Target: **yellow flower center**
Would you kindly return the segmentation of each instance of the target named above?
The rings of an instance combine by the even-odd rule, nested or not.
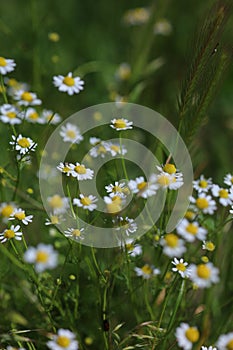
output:
[[[77,165],[79,166],[75,166],[74,170],[79,174],[86,174],[86,170],[85,166],[81,165]]]
[[[210,277],[211,273],[210,269],[204,264],[201,264],[197,266],[197,273],[198,277],[205,279],[208,279]]]
[[[195,216],[195,213],[191,211],[188,210],[185,215],[185,219],[186,217],[188,220],[192,220]]]
[[[75,84],[75,80],[71,77],[67,76],[63,79],[63,83],[68,86],[74,86]]]
[[[147,185],[147,182],[144,181],[142,182],[138,184],[137,183],[137,187],[140,191],[144,190]]]
[[[229,350],[233,350],[233,339],[231,340],[227,343],[226,348]]]
[[[200,180],[199,183],[199,187],[204,188],[206,188],[208,184],[209,183],[205,180]]]
[[[169,164],[165,164],[164,168],[163,166],[163,171],[167,173],[172,174],[176,173],[176,168],[173,164],[167,163]]]
[[[5,67],[7,64],[7,62],[5,58],[1,57],[0,58],[0,65],[1,67]]]
[[[185,335],[186,337],[190,342],[194,343],[198,341],[199,337],[199,331],[194,327],[190,327],[186,330]]]
[[[79,237],[81,235],[81,231],[79,229],[75,229],[72,231],[72,235],[75,237]]]
[[[63,166],[65,167],[61,170],[65,173],[66,173],[70,171],[71,169],[67,166]]]
[[[9,229],[7,229],[6,231],[5,229],[4,236],[5,238],[10,239],[15,237],[15,232],[13,230]]]
[[[19,220],[21,220],[25,219],[26,216],[24,211],[20,211],[20,212],[14,214],[14,217]]]
[[[220,199],[221,198],[228,198],[228,191],[225,189],[221,189],[219,192]]]
[[[17,87],[19,83],[18,82],[16,79],[12,78],[10,79],[9,79],[7,83],[9,85],[7,86],[13,87]]]
[[[24,137],[23,137],[17,141],[18,145],[23,148],[28,148],[30,145],[30,143],[28,139]]]
[[[127,124],[126,123],[123,119],[117,119],[114,124],[115,128],[120,128],[118,129],[125,128]]]
[[[118,153],[120,151],[120,147],[116,145],[112,145],[111,148],[112,150]]]
[[[208,200],[205,198],[197,198],[196,203],[196,204],[199,209],[203,209],[208,208],[209,204]]]
[[[23,92],[21,96],[21,99],[28,102],[32,102],[33,98],[32,94],[29,92]]]
[[[182,263],[178,263],[176,266],[177,270],[182,271],[182,272],[186,271],[186,266]]]
[[[81,198],[80,202],[85,206],[89,206],[92,202],[90,198],[88,197],[85,197]]]
[[[132,243],[128,243],[127,245],[126,243],[126,247],[127,251],[132,251],[134,249],[134,245]]]
[[[187,225],[186,230],[188,232],[193,235],[196,235],[198,231],[198,227],[194,224],[191,223]]]
[[[101,145],[98,147],[98,153],[101,154],[101,153],[105,154],[107,151],[105,147]]]
[[[69,338],[65,336],[58,336],[57,340],[56,341],[58,345],[64,348],[66,348],[70,345],[70,341],[71,342]]]
[[[150,266],[146,264],[147,265],[144,265],[141,269],[144,274],[148,275],[152,274],[152,270]]]
[[[6,205],[2,210],[1,213],[3,217],[9,217],[13,212],[14,208],[10,205]]]
[[[169,247],[173,248],[177,247],[179,239],[178,236],[172,233],[168,234],[166,234],[165,239],[166,242]]]
[[[76,132],[72,130],[68,130],[67,129],[66,134],[69,138],[74,139],[76,136]]]
[[[158,184],[162,186],[165,186],[169,185],[171,181],[170,180],[168,176],[164,175],[160,175],[157,179]]]
[[[114,186],[112,189],[112,191],[116,193],[117,192],[121,193],[122,192],[122,188],[119,186]]]
[[[59,224],[59,220],[58,216],[54,215],[52,215],[50,220],[52,224],[57,225],[55,224]]]
[[[63,206],[63,202],[62,198],[58,195],[54,195],[49,201],[49,205],[53,208],[61,208]]]
[[[14,112],[7,112],[6,114],[9,119],[13,119],[16,118],[16,113]]]
[[[46,263],[48,261],[49,255],[47,252],[43,251],[38,251],[36,255],[36,262],[39,263]]]
[[[205,248],[209,251],[214,251],[215,247],[214,243],[210,241],[209,241],[205,243]]]
[[[37,112],[34,112],[30,113],[28,117],[33,120],[35,120],[39,118],[39,114]]]

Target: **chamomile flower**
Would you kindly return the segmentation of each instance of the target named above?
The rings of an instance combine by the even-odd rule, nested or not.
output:
[[[127,236],[131,234],[132,233],[136,232],[138,228],[137,224],[134,219],[133,219],[126,217],[125,218],[121,217],[117,217],[117,220],[112,221],[117,225],[116,230],[124,230]]]
[[[75,240],[82,240],[84,238],[82,234],[84,230],[84,228],[79,228],[81,229],[75,228],[68,228],[68,229],[64,231],[65,235],[67,238],[71,238]]]
[[[31,123],[34,123],[43,124],[43,120],[40,116],[40,114],[36,111],[37,110],[31,107],[30,107],[26,110],[25,115],[25,120],[26,120]]]
[[[6,349],[7,350],[27,350],[25,348],[19,347],[21,348],[16,348],[11,346],[7,346]]]
[[[37,143],[34,142],[31,138],[22,136],[20,133],[17,137],[14,135],[12,135],[12,137],[13,141],[10,141],[10,144],[13,145],[16,151],[19,151],[20,154],[24,155],[30,151],[35,151],[36,146],[37,148]]]
[[[218,268],[214,267],[214,266],[211,262],[207,262],[209,263],[203,264],[203,263],[198,265],[192,264],[189,266],[190,274],[189,278],[193,281],[192,282],[200,288],[207,288],[211,286],[211,284],[217,283],[219,280],[219,272]]]
[[[215,212],[217,208],[215,200],[213,200],[211,196],[204,193],[200,193],[197,198],[191,197],[190,198],[190,202],[194,204],[196,208],[196,209],[201,211],[205,214],[209,214],[211,215]]]
[[[72,169],[69,165],[68,163],[63,163],[61,161],[57,167],[57,169],[68,176],[70,176],[72,173]]]
[[[69,165],[68,165],[71,169],[71,175],[76,178],[77,178],[78,182],[79,181],[85,180],[92,179],[94,175],[94,171],[90,169],[85,167],[86,166],[77,162],[75,164],[69,163]]]
[[[196,238],[203,241],[206,237],[207,233],[207,230],[199,226],[198,222],[190,222],[186,219],[182,219],[176,228],[177,231],[179,235],[183,237],[186,241],[191,242],[193,242]]]
[[[4,218],[2,219],[7,219],[8,221],[8,219],[14,211],[16,208],[15,204],[13,202],[7,203],[8,202],[3,202],[2,204],[1,202],[0,209],[0,215]]]
[[[11,227],[7,229],[6,229],[1,233],[0,234],[0,242],[3,243],[7,241],[8,240],[13,239],[13,238],[17,240],[21,240],[22,238],[22,232],[19,231],[20,227],[20,225],[14,226],[15,225],[11,225]]]
[[[193,188],[200,193],[205,193],[209,191],[209,190],[212,186],[212,179],[210,178],[207,179],[203,176],[205,175],[201,175],[199,179],[193,181]]]
[[[110,196],[104,196],[104,201],[106,204],[106,211],[111,214],[115,214],[121,211],[122,209],[123,201],[122,197],[118,195],[113,194],[115,193],[110,193]]]
[[[47,269],[54,269],[57,265],[58,255],[56,251],[54,249],[52,245],[48,245],[41,243],[36,247],[28,247],[28,248],[24,255],[24,260],[29,263],[35,265],[35,269],[38,273],[42,272]]]
[[[179,189],[183,184],[183,174],[177,170],[174,164],[168,163],[163,166],[157,166],[158,171],[159,169],[159,174],[153,175],[153,179],[152,182],[156,183],[159,187],[160,188],[166,189],[175,190]]]
[[[184,241],[177,236],[176,234],[172,233],[167,233],[160,241],[160,243],[163,247],[163,253],[168,256],[171,257],[179,257],[183,255],[183,254],[186,250],[186,248],[184,244]]]
[[[85,196],[84,194],[80,194],[79,197],[80,198],[74,198],[73,201],[73,205],[77,205],[78,207],[82,207],[84,209],[88,209],[86,210],[92,211],[97,208],[97,205],[94,203],[96,203],[98,199],[94,196],[93,195],[89,195]]]
[[[64,349],[69,350],[78,350],[78,343],[75,339],[75,334],[70,331],[71,330],[65,329],[59,329],[56,336],[55,334],[52,338],[52,340],[48,341],[47,344],[48,348],[52,350],[60,350]]]
[[[193,344],[197,342],[199,339],[200,335],[198,330],[197,327],[192,327],[188,325],[190,324],[185,323],[181,323],[179,327],[176,330],[175,334],[179,347],[180,347],[184,350],[190,350],[193,348]]]
[[[68,124],[62,126],[61,129],[60,134],[62,137],[64,142],[69,142],[78,144],[83,140],[83,136],[81,135],[80,130],[76,125],[70,123],[66,123]]]
[[[219,337],[216,343],[217,349],[222,350],[232,350],[233,348],[233,332],[229,332],[231,333],[224,334]]]
[[[25,107],[32,106],[41,105],[42,101],[37,97],[36,93],[31,92],[23,90],[20,89],[15,92],[14,99],[19,102],[17,102],[19,106],[27,106]]]
[[[20,117],[19,110],[14,106],[9,104],[5,104],[0,107],[0,120],[5,123],[11,124],[12,125],[19,124],[23,121],[22,120]]]
[[[130,239],[127,239],[125,243],[125,248],[128,253],[131,257],[135,257],[141,255],[142,253],[142,246],[140,244],[136,244],[135,245],[134,240]]]
[[[129,79],[131,74],[131,67],[128,63],[124,62],[120,64],[115,74],[116,79],[122,81],[124,81]]]
[[[0,57],[0,74],[5,75],[10,72],[12,72],[15,68],[16,64],[13,59],[7,59],[3,57]]]
[[[9,218],[9,220],[13,220],[16,219],[21,222],[25,225],[27,225],[32,222],[33,215],[27,215],[26,217],[25,211],[20,208],[16,209],[15,209]]]
[[[128,121],[128,120],[124,118],[118,118],[120,119],[113,118],[115,119],[111,120],[112,125],[111,123],[110,127],[118,131],[132,129],[133,127],[133,123],[132,121]]]
[[[66,211],[69,207],[69,198],[67,197],[61,197],[60,195],[56,194],[47,198],[48,204],[52,210],[53,214],[56,215],[65,213]]]
[[[174,266],[172,269],[172,271],[176,272],[180,274],[182,278],[188,277],[189,275],[188,263],[183,260],[185,259],[181,258],[179,261],[177,258],[173,258],[175,259],[172,262],[172,263]]]
[[[225,175],[224,179],[224,183],[229,186],[232,187],[233,185],[233,175],[229,173]]]
[[[152,265],[145,264],[145,265],[140,268],[139,267],[135,267],[134,270],[136,272],[137,276],[142,277],[144,279],[150,279],[152,277],[160,274],[160,269],[156,268]]]
[[[56,113],[51,110],[43,109],[41,115],[41,119],[43,120],[43,124],[48,124],[46,123],[52,124],[54,125],[59,123],[60,121],[61,123],[61,116],[57,113]]]
[[[217,348],[212,346],[206,347],[207,346],[203,346],[202,345],[201,350],[217,350]]]
[[[229,211],[230,214],[233,214],[233,205]]]
[[[125,155],[127,152],[127,150],[124,145],[122,145],[115,143],[109,142],[108,145],[108,150],[111,154],[113,157],[117,155]]]
[[[146,182],[143,176],[139,176],[141,177],[137,177],[135,180],[131,180],[128,182],[128,186],[130,190],[138,196],[143,198],[147,198],[156,194],[158,187],[157,185],[150,182]]]
[[[62,222],[60,221],[65,221],[64,217],[61,215],[50,214],[50,218],[49,219],[47,218],[45,222],[45,224],[46,226],[51,225],[58,225]]]
[[[84,81],[79,78],[81,77],[73,77],[72,73],[70,72],[65,76],[61,75],[55,76],[53,78],[53,82],[56,87],[58,87],[58,90],[62,92],[67,92],[69,96],[70,95],[77,94],[82,90],[83,90]]]
[[[109,143],[108,143],[104,141],[100,141],[102,142],[98,142],[95,146],[90,149],[89,153],[91,157],[96,158],[99,156],[102,158],[105,158],[109,153],[110,152]]]
[[[126,12],[124,15],[124,22],[127,24],[132,26],[141,25],[145,23],[149,20],[150,14],[150,10],[147,8],[143,7],[139,7],[137,8],[131,9],[126,11]]]
[[[202,245],[202,249],[205,250],[210,251],[214,251],[215,249],[215,244],[211,241],[204,241]]]
[[[213,185],[212,188],[212,193],[214,197],[218,197],[219,199],[220,204],[222,204],[224,206],[232,205],[233,203],[233,191],[229,191],[228,189],[222,188],[217,185]]]
[[[107,193],[113,193],[113,194],[122,198],[125,198],[129,191],[129,190],[125,183],[123,182],[121,183],[117,181],[114,182],[116,183],[105,186]]]

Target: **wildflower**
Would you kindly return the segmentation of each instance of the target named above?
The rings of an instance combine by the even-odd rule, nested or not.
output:
[[[122,198],[125,198],[128,191],[128,187],[126,187],[125,183],[120,183],[117,181],[113,184],[112,184],[105,186],[107,193],[113,193],[113,194]]]
[[[160,270],[152,265],[145,264],[143,267],[139,268],[140,267],[135,267],[134,270],[136,272],[137,276],[141,277],[145,279],[148,279],[159,274],[160,274]]]
[[[25,118],[28,122],[33,123],[43,124],[44,123],[42,118],[41,118],[39,114],[36,110],[37,109],[35,109],[31,107],[30,107],[26,110],[25,114]]]
[[[233,201],[233,191],[230,191],[227,189],[222,188],[217,185],[213,185],[212,189],[212,193],[214,197],[218,197],[219,199],[220,204],[222,204],[224,206],[232,205]]]
[[[193,210],[189,209],[185,214],[185,218],[191,221],[194,220],[194,219],[196,215],[196,214]]]
[[[215,244],[211,241],[204,241],[202,247],[203,250],[214,251],[215,247]]]
[[[125,155],[127,152],[127,150],[124,145],[122,145],[115,143],[108,142],[108,150],[111,154],[113,157],[117,155]]]
[[[167,188],[171,190],[176,190],[182,186],[184,182],[183,181],[183,174],[177,170],[174,164],[168,163],[163,166],[157,166],[158,171],[159,169],[159,174],[154,174],[152,178],[152,182],[156,183],[159,187],[165,189]]]
[[[168,256],[171,257],[179,257],[186,251],[186,247],[184,245],[184,241],[177,236],[176,234],[172,233],[167,233],[160,241],[160,243],[163,247],[163,253]]]
[[[41,114],[41,118],[45,124],[47,123],[52,124],[54,124],[52,125],[57,124],[61,121],[61,117],[58,113],[54,113],[53,111],[45,109],[43,109]]]
[[[128,185],[131,191],[136,194],[140,197],[145,198],[147,198],[156,194],[156,189],[157,191],[158,186],[152,183],[148,182],[146,182],[143,176],[139,176],[141,177],[138,177],[134,180],[130,180],[128,183]]]
[[[217,350],[217,348],[216,347],[208,346],[210,347],[203,346],[202,345],[201,350]]]
[[[86,180],[88,179],[92,179],[94,175],[94,171],[90,169],[85,167],[86,166],[77,162],[76,163],[76,164],[69,163],[68,167],[71,168],[71,175],[76,178],[77,178],[78,181]]]
[[[205,193],[200,193],[196,199],[194,197],[190,197],[191,204],[192,203],[194,203],[195,207],[199,210],[203,212],[204,214],[208,214],[212,215],[217,208],[216,206],[216,202],[214,201],[210,195],[206,195]]]
[[[214,267],[214,266],[210,261],[209,263],[196,265],[195,264],[191,264],[189,268],[190,270],[190,279],[200,288],[206,288],[210,287],[212,283],[216,283],[220,280],[218,276],[219,272],[218,268]]]
[[[71,72],[69,72],[67,76],[60,75],[56,76],[53,77],[53,82],[56,87],[58,87],[58,90],[62,92],[67,92],[69,96],[70,95],[77,94],[82,90],[83,90],[84,81],[79,78],[81,77],[73,77]]]
[[[224,334],[219,337],[217,341],[216,345],[219,350],[232,350],[233,348],[233,332],[229,332],[231,333]]]
[[[102,158],[103,158],[110,152],[109,143],[108,143],[104,141],[100,141],[102,142],[98,142],[95,146],[91,148],[89,152],[91,157],[96,158],[99,156]]]
[[[14,70],[16,65],[16,64],[13,59],[7,59],[3,57],[0,57],[0,74],[5,75],[10,72]]]
[[[41,243],[36,247],[29,247],[25,253],[24,256],[24,260],[29,263],[31,264],[35,264],[35,269],[38,273],[42,272],[47,269],[52,269],[56,267],[57,266],[57,262],[58,256],[57,252],[54,250],[52,245],[46,245],[42,243]]]
[[[198,222],[191,222],[191,223],[186,219],[182,219],[176,228],[177,231],[179,235],[181,235],[185,240],[189,242],[193,242],[195,239],[196,238],[203,241],[206,237],[207,233],[207,230],[199,226]]]
[[[11,346],[7,346],[6,349],[7,350],[27,350],[25,348],[19,347],[21,348],[16,348]]]
[[[118,119],[114,118],[111,122],[112,124],[109,126],[118,131],[132,129],[133,127],[133,123],[132,121],[128,121],[128,120],[124,118],[120,118]]]
[[[59,329],[56,336],[55,334],[50,342],[49,340],[47,343],[48,348],[52,350],[60,350],[64,349],[69,350],[77,350],[78,348],[78,343],[75,339],[75,334],[70,331],[71,330],[65,329]]]
[[[47,198],[48,203],[50,207],[53,211],[54,214],[56,215],[65,213],[66,211],[69,207],[69,198],[67,197],[61,197],[60,195],[56,194],[52,196]]]
[[[119,80],[124,81],[129,79],[131,74],[131,68],[129,64],[127,63],[121,63],[118,68],[115,75],[117,80]]]
[[[143,7],[139,7],[137,8],[128,10],[125,14],[124,17],[124,21],[126,24],[134,26],[135,25],[141,25],[147,22],[150,16],[150,12],[149,9]]]
[[[84,209],[88,209],[86,210],[92,211],[97,208],[97,205],[93,203],[97,202],[98,199],[95,196],[91,195],[85,196],[82,194],[79,195],[80,198],[74,198],[73,201],[73,205],[77,205],[78,207],[82,207]]]
[[[60,37],[58,33],[56,32],[51,32],[49,33],[48,34],[48,39],[53,42],[58,42],[60,39]]]
[[[172,26],[170,22],[166,19],[159,19],[155,24],[153,30],[154,28],[154,34],[158,35],[162,35],[167,36],[171,34],[172,30]]]
[[[0,108],[0,120],[5,123],[12,124],[10,125],[20,124],[22,121],[19,114],[19,110],[14,106],[9,104],[3,104]]]
[[[187,261],[186,263],[182,257],[179,261],[177,258],[173,258],[175,259],[172,262],[172,263],[175,267],[172,268],[172,271],[177,272],[181,275],[182,278],[188,277],[189,275],[189,269],[187,268],[188,264]]]
[[[193,188],[200,193],[205,193],[209,191],[209,190],[212,186],[212,179],[210,178],[207,179],[203,176],[205,175],[201,175],[199,179],[193,181]]]
[[[68,176],[70,176],[72,172],[72,170],[68,163],[63,163],[61,161],[57,167],[57,169]]]
[[[76,125],[69,123],[67,123],[64,127],[64,124],[61,128],[60,134],[62,137],[64,142],[70,142],[78,144],[83,140],[83,136],[81,134],[79,129]]]
[[[17,240],[21,240],[22,238],[22,232],[19,231],[20,227],[18,224],[17,226],[11,225],[12,226],[8,229],[6,229],[2,232],[4,233],[0,233],[0,239],[1,243],[3,243],[10,239],[15,238]]]
[[[137,225],[134,219],[131,219],[127,217],[123,218],[124,217],[117,217],[117,220],[112,221],[118,225],[118,227],[116,227],[116,230],[120,230],[124,229],[126,234],[127,235],[128,235],[137,231]]]
[[[17,101],[18,101],[18,105],[22,106],[26,106],[26,107],[30,106],[41,105],[42,102],[41,101],[37,96],[36,93],[31,92],[20,89],[15,91],[14,99]]]
[[[125,244],[125,248],[128,253],[131,257],[135,257],[142,254],[142,246],[138,244],[134,244],[134,241],[131,239],[127,239]]]
[[[75,228],[68,228],[68,229],[64,231],[65,235],[67,238],[71,238],[75,240],[82,240],[84,237],[82,235],[83,230],[84,232],[84,228],[79,229]]]
[[[122,209],[122,197],[111,193],[110,196],[104,196],[104,201],[106,204],[106,208],[107,212],[112,214],[120,212]]]
[[[14,203],[10,202],[10,203],[3,202],[2,204],[1,202],[0,209],[0,215],[4,218],[8,219],[14,211],[16,207]]]
[[[20,208],[16,209],[15,209],[11,215],[10,214],[9,220],[13,220],[16,219],[20,221],[25,225],[27,225],[32,222],[33,215],[30,215],[26,216],[25,211]]]
[[[233,175],[229,173],[225,175],[224,179],[224,183],[229,186],[232,187],[233,185]]]
[[[10,144],[14,146],[16,151],[19,151],[20,154],[24,155],[30,151],[35,151],[36,146],[37,148],[37,143],[35,143],[32,139],[28,137],[23,137],[20,133],[17,137],[13,135],[12,136],[13,141],[10,141]]]
[[[45,224],[46,226],[51,225],[57,225],[61,223],[61,221],[64,221],[64,217],[63,219],[62,215],[55,215],[51,214],[50,217],[50,219],[47,218]]]
[[[197,342],[200,336],[197,327],[190,327],[189,324],[185,323],[181,323],[179,327],[176,330],[175,334],[178,344],[182,349],[187,350],[191,350],[193,346],[193,344]]]

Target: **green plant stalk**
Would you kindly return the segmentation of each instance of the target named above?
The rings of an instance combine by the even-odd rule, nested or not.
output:
[[[120,144],[121,158],[122,166],[124,174],[124,175],[127,181],[129,179],[128,176],[126,168],[124,156],[122,152],[122,136],[120,131],[119,138]]]
[[[0,80],[2,92],[3,97],[5,105],[6,104],[8,104],[8,101],[6,93],[5,88],[3,77],[2,73],[0,76]]]

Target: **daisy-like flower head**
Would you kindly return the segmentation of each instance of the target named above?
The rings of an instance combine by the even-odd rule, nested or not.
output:
[[[59,329],[56,336],[55,334],[52,339],[53,340],[48,341],[47,344],[48,348],[52,350],[64,350],[62,349],[71,350],[78,350],[78,343],[75,339],[75,334],[70,331],[71,330],[65,329]]]
[[[222,188],[217,185],[213,185],[212,188],[212,193],[214,197],[218,197],[219,199],[220,204],[222,204],[224,206],[232,205],[233,203],[233,193],[232,189],[230,192],[228,189]]]
[[[207,346],[203,346],[202,345],[201,350],[217,350],[217,348],[212,346],[206,347]]]
[[[7,350],[27,350],[25,348],[19,347],[21,348],[16,348],[11,346],[7,346],[6,349]]]
[[[125,183],[120,183],[117,181],[113,184],[112,184],[105,186],[107,193],[113,193],[113,194],[122,198],[125,198],[129,191],[128,187],[126,187]]]
[[[229,173],[225,175],[224,179],[224,183],[229,186],[232,187],[233,185],[233,175]]]
[[[6,229],[2,232],[4,233],[0,233],[0,242],[3,243],[11,239],[21,240],[22,238],[22,232],[19,231],[20,227],[18,224],[17,226],[11,225],[12,226],[8,229]]]
[[[84,209],[88,209],[86,210],[92,211],[97,208],[97,205],[94,203],[96,203],[98,199],[94,196],[93,195],[89,195],[85,196],[84,194],[80,194],[79,197],[80,198],[74,198],[73,201],[73,205],[77,205],[78,207],[82,207]]]
[[[215,249],[215,244],[211,241],[204,241],[202,245],[202,249],[205,250],[210,251],[214,251]]]
[[[125,155],[127,152],[127,150],[124,145],[116,144],[118,143],[113,143],[109,142],[108,145],[108,150],[111,154],[113,157],[117,155]]]
[[[16,65],[16,64],[13,59],[7,59],[3,57],[0,57],[0,74],[5,75],[10,72],[14,70]]]
[[[10,125],[20,124],[22,121],[20,117],[19,110],[14,106],[9,104],[5,104],[0,107],[0,120],[5,123],[12,124]]]
[[[14,135],[12,135],[12,137],[13,141],[10,141],[10,144],[14,146],[16,151],[19,151],[20,154],[24,155],[30,151],[35,151],[36,146],[37,148],[37,143],[34,142],[31,138],[22,136],[20,133],[17,137]]]
[[[81,229],[75,228],[68,228],[65,232],[64,230],[65,235],[67,238],[71,238],[78,241],[78,240],[82,240],[84,238],[82,233],[84,230],[84,228],[79,228]]]
[[[1,203],[0,208],[0,214],[3,218],[4,219],[8,219],[14,211],[16,208],[15,204],[14,203],[10,203],[5,202]]]
[[[207,230],[199,226],[198,222],[190,222],[186,219],[182,219],[176,228],[177,231],[179,235],[183,237],[186,241],[191,242],[193,242],[195,239],[196,238],[203,241],[206,237],[207,233]]]
[[[134,240],[130,239],[127,239],[125,244],[125,248],[128,253],[131,257],[135,257],[142,254],[142,246],[140,244],[136,244],[135,245]]]
[[[60,195],[56,194],[52,196],[47,198],[48,203],[50,207],[51,208],[54,215],[62,214],[66,212],[66,211],[69,207],[69,198],[67,197],[61,197]]]
[[[123,218],[124,217],[117,217],[117,220],[112,221],[117,225],[116,230],[124,230],[126,234],[126,235],[130,235],[132,233],[136,232],[138,227],[134,219],[131,219],[127,217]]]
[[[78,144],[83,140],[83,136],[81,135],[80,130],[76,125],[69,123],[67,123],[64,127],[64,124],[61,128],[60,134],[62,137],[64,142],[69,142]]]
[[[43,124],[48,124],[46,123],[52,124],[54,125],[59,123],[61,120],[61,116],[57,113],[55,113],[51,110],[43,109],[41,115],[41,119],[43,120]]]
[[[25,225],[29,225],[27,224],[32,222],[33,215],[30,215],[26,216],[25,211],[23,209],[19,208],[17,209],[15,209],[11,215],[10,214],[9,220],[13,220],[16,219],[23,223]]]
[[[101,139],[99,138],[94,137],[90,137],[89,142],[92,146],[96,146],[96,145],[101,143]]]
[[[143,198],[147,198],[156,194],[158,187],[157,185],[150,182],[146,182],[143,176],[139,176],[141,177],[138,177],[134,180],[130,180],[128,183],[129,188],[132,192],[133,193],[138,194],[136,195]]]
[[[207,288],[211,286],[211,284],[217,283],[219,280],[219,272],[218,268],[214,267],[214,265],[210,262],[209,262],[205,264],[203,263],[198,265],[192,264],[189,267],[190,273],[189,277],[195,285],[196,285],[200,288]]]
[[[71,169],[71,175],[76,178],[80,181],[85,180],[92,179],[94,175],[94,171],[90,169],[85,167],[86,166],[77,162],[76,163],[76,164],[69,163],[68,167]]]
[[[231,333],[224,334],[219,337],[216,344],[217,348],[217,349],[222,350],[233,350],[233,332],[229,332]]]
[[[159,188],[165,189],[176,190],[180,188],[183,184],[183,176],[181,172],[177,172],[177,168],[172,164],[168,163],[163,166],[157,166],[158,171],[159,169],[159,174],[155,174],[151,177],[151,181],[157,184]]]
[[[41,243],[36,247],[29,247],[25,253],[24,256],[24,260],[29,263],[35,265],[35,269],[38,273],[42,272],[47,269],[54,269],[57,265],[58,255],[56,251],[54,250],[52,245],[48,245]]]
[[[177,236],[176,234],[172,233],[167,233],[160,241],[160,243],[163,247],[163,253],[168,256],[171,257],[179,257],[183,255],[183,254],[186,250],[186,248],[184,244],[184,241]]]
[[[106,204],[106,211],[111,214],[115,214],[121,211],[122,209],[123,202],[123,198],[120,196],[113,193],[110,193],[110,196],[104,196],[104,201]]]
[[[69,96],[70,95],[77,94],[82,90],[83,90],[84,81],[79,78],[81,77],[73,77],[72,73],[70,71],[67,76],[60,75],[56,76],[53,77],[53,82],[56,87],[58,87],[58,90],[62,92],[67,92]]]
[[[232,206],[229,212],[231,213],[229,214],[233,214],[233,206]]]
[[[183,260],[185,259],[181,258],[179,261],[177,258],[173,258],[175,259],[172,262],[172,263],[174,266],[172,269],[172,271],[176,272],[180,274],[182,278],[188,277],[189,275],[188,263]]]
[[[43,124],[44,122],[40,115],[36,110],[37,109],[35,109],[31,107],[30,107],[26,110],[25,114],[25,118],[28,122],[33,123]]]
[[[102,158],[109,154],[110,150],[109,143],[104,141],[99,141],[101,142],[97,142],[97,144],[93,147],[91,148],[89,152],[91,157],[96,158],[99,156]],[[95,139],[98,140],[100,139]]]
[[[64,217],[62,215],[58,215],[52,214],[50,215],[50,219],[47,218],[45,224],[46,226],[51,225],[58,225],[62,222],[60,221],[65,221]]]
[[[139,268],[140,267],[135,267],[134,270],[136,272],[137,276],[141,277],[145,279],[148,279],[159,274],[160,274],[160,270],[152,265],[145,264],[143,267]]]
[[[196,215],[195,210],[194,212],[191,208],[187,210],[184,217],[188,220],[190,221],[194,220]]]
[[[201,174],[200,178],[194,181],[193,182],[193,188],[200,193],[205,193],[209,191],[209,190],[212,186],[212,179],[210,178],[206,179],[203,174],[202,176]]]
[[[180,347],[184,350],[191,350],[193,346],[193,344],[197,342],[199,339],[200,335],[198,330],[197,327],[193,327],[186,323],[181,323],[179,327],[176,330],[175,334],[179,347]]]
[[[17,101],[19,106],[32,106],[41,105],[42,101],[37,97],[36,93],[31,92],[20,89],[15,91],[14,99]]]
[[[125,62],[124,62],[120,64],[115,74],[116,79],[122,81],[128,80],[130,78],[131,72],[131,68],[129,64]]]
[[[70,176],[72,172],[72,168],[70,167],[68,163],[64,163],[60,162],[60,163],[57,167],[57,169],[68,176]]]
[[[112,124],[109,126],[118,131],[124,130],[131,129],[133,128],[133,123],[132,121],[128,121],[128,120],[124,118],[120,118],[118,119],[114,118],[111,122]]]
[[[150,15],[150,11],[148,8],[142,7],[136,7],[138,8],[128,10],[124,15],[124,22],[129,25],[135,26],[137,25],[141,25],[145,23],[149,20]]]
[[[216,203],[212,198],[210,195],[206,195],[205,193],[200,193],[197,198],[191,197],[190,198],[190,202],[194,204],[197,210],[199,210],[203,212],[204,214],[208,214],[212,215],[215,211],[217,208]]]

